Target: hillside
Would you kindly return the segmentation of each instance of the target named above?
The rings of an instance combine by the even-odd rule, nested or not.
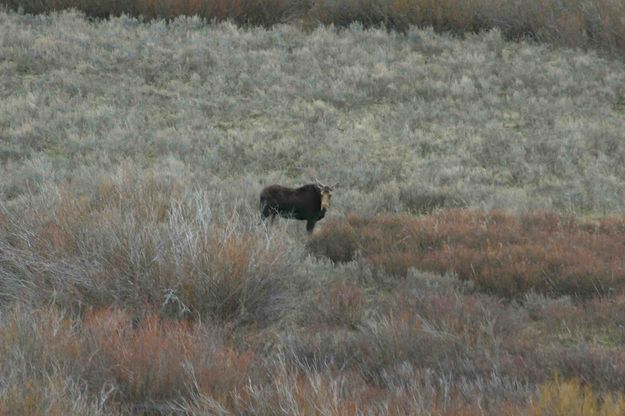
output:
[[[126,16],[92,23],[75,11],[36,17],[0,11],[0,405],[0,414],[326,414],[330,415],[393,414],[469,415],[486,414],[622,414],[625,408],[625,336],[625,247],[625,63],[590,52],[524,42],[507,42],[498,30],[458,38],[412,27],[405,35],[353,25],[344,30],[323,27],[307,32],[288,24],[268,29],[206,23],[196,17],[145,23]],[[301,222],[280,220],[272,228],[258,223],[258,192],[267,184],[301,185],[317,179],[338,183],[329,213],[309,239]]]

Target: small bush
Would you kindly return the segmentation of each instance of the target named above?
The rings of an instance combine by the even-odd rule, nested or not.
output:
[[[98,402],[97,397],[86,394],[82,378],[82,358],[88,355],[78,334],[78,327],[74,321],[54,308],[31,310],[23,306],[0,312],[0,415],[72,415],[91,414],[95,415],[118,414],[114,405],[105,410]]]
[[[323,228],[327,231],[322,231],[322,234],[316,234],[319,236],[309,240],[307,246],[313,253],[322,254],[330,258],[334,261],[343,262],[348,262],[354,259],[358,248],[356,244],[357,238],[354,228],[350,225],[350,221],[335,221]]]
[[[114,379],[123,401],[134,403],[144,403],[177,397],[190,387],[187,381],[189,376],[184,366],[185,361],[198,368],[204,367],[211,352],[198,330],[183,322],[163,321],[154,316],[145,317],[134,329],[132,319],[124,312],[104,310],[88,314],[85,320],[85,327],[88,351],[97,351],[97,359],[88,364],[88,376],[93,382],[99,378],[100,383]],[[92,385],[100,384],[95,381]]]
[[[412,184],[408,186],[401,186],[399,198],[408,211],[415,214],[428,214],[443,208],[454,208],[463,207],[466,203],[462,199],[455,195],[450,190],[444,189],[434,189]]]

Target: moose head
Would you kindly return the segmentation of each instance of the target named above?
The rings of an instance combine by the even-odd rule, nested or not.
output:
[[[330,200],[332,196],[332,191],[337,187],[338,183],[336,183],[332,186],[326,185],[322,183],[315,177],[315,184],[320,191],[321,201],[321,207],[320,205],[321,210],[325,211],[329,208],[330,204]]]

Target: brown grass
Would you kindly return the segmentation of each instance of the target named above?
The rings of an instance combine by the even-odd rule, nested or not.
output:
[[[73,363],[94,390],[108,383],[113,383],[117,388],[117,400],[129,403],[155,403],[197,392],[227,399],[230,394],[243,389],[249,376],[263,366],[259,357],[251,351],[239,351],[223,344],[221,332],[215,328],[201,324],[177,320],[166,320],[150,313],[140,318],[134,318],[124,311],[115,309],[105,309],[88,312],[80,324],[70,328],[67,320],[60,328],[64,331],[58,331],[59,325],[48,325],[44,319],[40,320],[41,325],[37,331],[45,342],[48,355],[58,362]]]
[[[104,375],[103,379],[113,379],[120,387],[124,400],[137,403],[153,400],[163,400],[176,396],[189,387],[187,382],[189,375],[184,367],[185,359],[195,367],[205,367],[207,355],[201,342],[201,336],[196,328],[184,322],[163,321],[153,315],[142,319],[135,329],[131,318],[121,311],[104,310],[90,313],[85,320],[85,329],[87,333],[88,351],[98,351],[98,360],[90,363],[89,370],[93,375]]]
[[[259,379],[264,365],[258,354],[243,348],[237,349],[224,343],[224,332],[215,326],[181,320],[166,320],[148,312],[142,317],[134,317],[120,309],[103,309],[87,312],[82,319],[69,318],[53,308],[36,311],[32,317],[14,315],[0,326],[0,370],[7,362],[21,363],[24,374],[15,391],[0,389],[0,410],[8,412],[25,411],[18,414],[63,414],[62,408],[70,402],[47,403],[50,388],[62,390],[63,376],[69,374],[74,380],[87,382],[89,392],[96,393],[111,389],[111,399],[120,405],[131,404],[140,413],[169,400],[196,394],[209,395],[227,402],[238,391],[243,391],[250,378]],[[47,379],[46,375],[54,374],[57,378]]]
[[[357,251],[374,267],[404,277],[410,268],[441,273],[454,272],[462,279],[473,281],[484,290],[508,297],[517,296],[532,290],[554,295],[568,294],[585,297],[622,290],[625,283],[625,240],[623,234],[625,219],[616,217],[595,221],[579,221],[572,217],[543,212],[514,216],[501,212],[482,213],[477,211],[450,210],[423,217],[402,215],[371,217],[349,217],[329,224],[312,237],[308,247],[316,254],[326,256],[335,261],[343,261],[353,258]]]

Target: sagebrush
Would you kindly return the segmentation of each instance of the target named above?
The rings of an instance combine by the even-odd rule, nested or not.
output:
[[[291,24],[260,27],[176,16],[183,2],[142,2],[150,7],[168,7],[142,19],[126,16],[90,21],[77,11],[32,16],[0,11],[0,312],[0,414],[222,414],[398,414],[453,415],[547,414],[578,407],[607,414],[621,411],[625,373],[621,211],[625,202],[624,100],[625,70],[623,63],[591,52],[507,40],[505,28],[459,37],[409,26],[403,34],[367,28],[380,20],[351,25],[352,4],[321,2],[305,15]],[[296,187],[315,179],[339,183],[326,218],[309,240],[300,224],[281,219],[270,225],[260,222],[258,192],[272,182]],[[238,23],[254,23],[247,6],[283,7],[277,2],[210,2]],[[345,29],[316,25],[326,9],[328,22],[340,15]],[[86,3],[82,6],[120,7],[128,3]],[[189,11],[210,3],[188,1]],[[472,17],[460,13],[453,25]],[[456,3],[435,2],[436,10]],[[400,8],[422,3],[394,2]]]

